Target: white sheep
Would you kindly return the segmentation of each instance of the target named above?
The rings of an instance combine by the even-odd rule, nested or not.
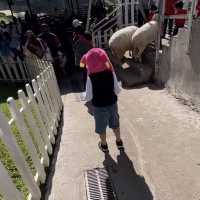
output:
[[[141,56],[143,52],[149,44],[156,40],[157,33],[159,28],[159,25],[157,21],[155,20],[153,20],[143,25],[142,27],[138,28],[132,36],[132,42],[131,40],[132,47],[133,57],[137,59],[141,62]]]
[[[124,56],[125,52],[129,50],[132,50],[132,46],[131,42],[132,36],[138,28],[139,27],[133,26],[130,26],[123,28],[115,32],[111,37],[109,41],[109,46],[114,56],[121,60]]]

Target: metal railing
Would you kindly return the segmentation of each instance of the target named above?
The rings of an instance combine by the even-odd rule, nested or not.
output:
[[[139,1],[137,0],[121,0],[123,1],[118,1],[118,4],[117,4],[115,9],[107,16],[99,22],[93,26],[92,30],[93,40],[93,45],[97,47],[103,48],[107,48],[108,46],[108,42],[113,33],[120,28],[125,27],[131,25],[137,25],[138,23],[138,17],[137,19],[138,13],[138,7]]]

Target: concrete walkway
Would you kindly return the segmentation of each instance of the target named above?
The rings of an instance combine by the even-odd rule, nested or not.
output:
[[[110,168],[112,179],[117,192],[118,200],[200,200],[200,135],[199,131],[200,125],[200,115],[192,111],[188,107],[181,104],[164,90],[158,90],[146,87],[140,89],[128,90],[123,90],[120,96],[119,105],[121,125],[121,129],[125,145],[125,153],[119,153],[115,145],[114,137],[110,130],[108,132],[108,142],[110,151],[110,155],[106,156],[97,148],[98,138],[94,133],[94,122],[92,116],[87,112],[87,108],[76,93],[67,94],[62,96],[64,104],[64,124],[62,137],[55,167],[55,172],[52,181],[52,186],[49,197],[50,200],[83,200],[87,199],[84,179],[84,170],[105,166]]]

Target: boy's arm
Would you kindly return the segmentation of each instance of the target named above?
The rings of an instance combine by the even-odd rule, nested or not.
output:
[[[113,71],[114,85],[114,91],[117,96],[121,91],[121,89],[118,82],[115,72]]]
[[[89,102],[90,101],[91,101],[93,97],[92,88],[92,84],[90,79],[88,76],[86,84],[86,90],[85,101]]]
[[[113,66],[109,58],[105,52],[105,56],[104,59],[106,60],[105,64],[108,69],[112,70],[113,74],[114,82],[114,91],[117,96],[120,92],[121,90],[121,88],[120,87],[115,73],[114,70]]]

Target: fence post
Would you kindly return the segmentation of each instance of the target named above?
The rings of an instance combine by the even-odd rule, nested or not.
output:
[[[14,62],[14,59],[13,62],[11,64],[13,70],[15,74],[17,80],[20,80],[20,77],[16,67],[18,65],[19,67],[19,63],[17,62],[18,61]]]
[[[20,173],[27,187],[31,193],[32,199],[35,200],[39,200],[41,197],[41,193],[39,188],[36,183],[32,174],[18,146],[17,147],[17,142],[12,133],[9,125],[8,124],[7,120],[1,112],[0,113],[0,127],[1,131],[0,133],[0,137],[6,146],[11,156],[15,162],[16,164],[16,166]]]
[[[46,109],[49,116],[52,127],[52,129],[55,136],[57,133],[57,131],[55,125],[55,117],[52,111],[51,104],[51,100],[49,100],[45,92],[45,88],[46,86],[43,82],[42,84],[41,76],[37,76],[37,80],[39,88],[39,90],[41,94],[42,98],[44,102],[44,105]]]
[[[125,27],[128,26],[128,12],[129,0],[124,0],[124,6],[125,14],[124,12],[125,20]]]
[[[17,62],[19,64],[19,67],[22,77],[23,80],[27,80],[27,78],[25,74],[25,70],[24,70],[24,63],[21,60],[19,60],[19,58],[17,57]],[[19,63],[20,63],[20,64]]]
[[[35,121],[32,113],[29,107],[29,105],[26,97],[23,91],[21,90],[19,90],[18,93],[19,99],[27,115],[27,120],[33,134],[34,134],[39,150],[42,155],[42,159],[44,159],[44,162],[43,160],[40,162],[44,163],[45,166],[49,166],[49,158],[46,150],[45,147],[40,131]]]
[[[3,64],[1,63],[2,61],[0,57],[0,72],[5,80],[7,79],[6,73],[5,72],[3,68]]]
[[[131,23],[137,24],[135,22],[135,5],[136,5],[135,1],[132,1],[130,2],[131,6]]]
[[[53,128],[51,119],[49,115],[45,106],[44,107],[44,102],[43,102],[41,94],[37,83],[36,80],[32,80],[32,83],[36,98],[37,98],[39,107],[40,107],[41,113],[43,117],[44,121],[49,133],[51,142],[54,144],[55,142],[55,138],[53,132],[54,132],[54,128]]]
[[[52,81],[54,81],[52,77],[51,76],[50,72],[50,68],[51,67],[47,68],[46,72],[43,78],[45,79],[47,86],[47,90],[49,93],[49,95],[52,100],[53,109],[56,117],[56,123],[58,127],[58,121],[60,116],[59,103],[58,101],[57,103],[57,95],[54,89],[55,89],[54,86],[55,83]]]
[[[59,89],[56,78],[54,70],[52,64],[49,69],[51,76],[51,77],[53,81],[54,90],[56,94],[56,96],[58,103],[60,111],[62,110],[63,105],[61,97],[59,90]]]
[[[99,30],[97,34],[98,34],[99,46],[101,49],[102,47],[102,39],[101,30]]]
[[[48,69],[46,69],[44,73],[41,73],[41,75],[43,82],[44,93],[46,93],[47,99],[49,103],[51,110],[52,116],[55,126],[55,128],[58,127],[58,113],[57,113],[55,104],[54,100],[55,96],[52,94],[53,88],[50,87],[50,79],[48,73]]]
[[[26,91],[30,100],[31,100],[32,105],[33,103],[34,110],[36,113],[36,118],[37,116],[39,123],[40,121],[40,126],[42,134],[42,136],[44,140],[48,147],[48,150],[49,154],[52,154],[53,151],[52,146],[50,141],[51,139],[48,128],[47,127],[44,123],[45,119],[44,118],[44,122],[41,115],[41,111],[42,112],[38,107],[39,107],[39,104],[37,103],[33,93],[32,89],[29,84],[26,84]]]
[[[0,160],[0,181],[1,179],[0,184],[0,194],[2,194],[4,199],[7,200],[22,200],[23,198],[22,194],[17,190],[14,184],[11,179],[6,170],[2,164]]]
[[[123,9],[122,2],[119,0],[118,1],[118,8],[119,6],[118,13],[118,27],[121,28],[123,24]]]
[[[3,58],[2,57],[3,63],[4,67],[5,66],[4,70],[5,69],[9,77],[8,78],[8,79],[13,80],[14,80],[13,76],[10,70],[11,67],[10,66],[11,62],[12,64],[11,58],[8,57],[7,59]]]
[[[9,98],[7,102],[8,102],[9,105],[9,109],[11,113],[13,118],[15,121],[23,139],[29,150],[29,152],[31,156],[33,162],[39,176],[40,181],[43,183],[45,182],[46,176],[43,165],[40,162],[39,157],[37,154],[36,148],[35,147],[32,141],[31,137],[27,128],[25,124],[25,122],[23,118],[22,111],[20,112],[17,108],[15,101],[13,98]]]

